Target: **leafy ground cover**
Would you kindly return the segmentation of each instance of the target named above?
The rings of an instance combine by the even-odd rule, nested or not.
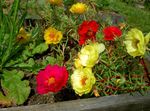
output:
[[[21,0],[9,1],[1,0],[0,3],[0,77],[0,85],[1,89],[0,96],[0,103],[1,107],[5,107],[36,104],[51,103],[59,101],[103,96],[126,93],[131,93],[137,91],[143,93],[149,89],[150,81],[149,73],[143,58],[149,56],[150,46],[149,42],[150,38],[149,27],[150,22],[149,21],[150,16],[149,11],[137,8],[135,8],[120,1],[108,0],[91,0],[87,1],[63,0],[52,0],[46,1],[42,0],[22,1]]]

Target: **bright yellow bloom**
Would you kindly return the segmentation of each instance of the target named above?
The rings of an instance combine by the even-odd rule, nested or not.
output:
[[[61,0],[49,0],[50,4],[55,5],[61,5],[63,1]]]
[[[21,27],[18,34],[16,40],[17,38],[17,42],[22,43],[20,44],[26,43],[29,39],[31,35],[27,33],[23,27]]]
[[[79,95],[79,96],[83,96],[81,95],[86,94],[90,92],[92,88],[96,81],[96,80],[93,73],[92,74],[92,69],[90,68],[79,68],[81,69],[76,69],[71,76],[71,82],[72,86],[75,91],[75,93]]]
[[[70,9],[71,12],[77,14],[82,14],[87,11],[87,5],[82,3],[77,3],[73,5],[72,6]]]
[[[49,28],[45,30],[44,35],[44,39],[46,42],[46,44],[53,44],[51,43],[55,44],[59,43],[63,36],[61,32],[61,31],[56,30],[55,28],[49,27]]]
[[[105,48],[104,44],[100,43],[102,44],[94,43],[93,44],[87,45],[81,49],[80,53],[78,53],[79,61],[78,62],[79,64],[77,65],[81,64],[83,66],[89,67],[93,67],[96,63],[99,57],[99,54],[105,50]],[[78,68],[77,66],[76,68]]]
[[[150,33],[148,34],[144,37],[143,33],[139,30],[135,28],[133,29],[131,29],[128,33],[125,39],[127,40],[125,41],[124,42],[126,46],[127,51],[129,54],[130,55],[134,57],[138,56],[142,56],[143,58],[143,54],[144,56],[146,50],[146,46],[149,42],[150,38]]]

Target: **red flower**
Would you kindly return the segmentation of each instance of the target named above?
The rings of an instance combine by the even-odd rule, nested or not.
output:
[[[122,32],[118,27],[114,26],[108,26],[110,27],[106,27],[104,30],[103,28],[104,40],[114,40],[115,37],[120,37],[122,34]]]
[[[78,31],[80,37],[79,40],[79,45],[83,45],[86,41],[87,40],[89,39],[94,41],[96,39],[96,35],[95,37],[97,30],[98,32],[99,24],[97,22],[92,20],[93,21],[85,21],[79,26]]]
[[[61,90],[63,86],[64,87],[66,85],[68,78],[68,73],[65,67],[61,67],[57,65],[51,66],[52,65],[47,65],[47,67],[43,70],[40,71],[36,77],[37,85],[37,92],[40,94],[45,94],[49,92],[57,92]]]

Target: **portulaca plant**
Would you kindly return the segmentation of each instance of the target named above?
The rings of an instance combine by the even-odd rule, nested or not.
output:
[[[32,88],[32,93],[42,95],[47,95],[51,93],[56,94],[67,89],[71,91],[77,97],[103,96],[116,94],[129,93],[137,91],[141,92],[146,91],[150,88],[150,80],[149,73],[145,64],[144,57],[148,55],[150,50],[149,48],[150,34],[147,32],[143,33],[140,29],[131,27],[124,21],[115,24],[111,24],[102,20],[101,16],[98,16],[99,10],[97,3],[97,0],[88,0],[84,2],[61,0],[48,0],[43,3],[42,1],[38,1],[40,4],[37,12],[40,17],[40,22],[35,20],[28,24],[26,20],[27,15],[29,12],[28,7],[27,9],[21,8],[20,0],[15,0],[9,14],[5,13],[4,14],[2,3],[0,0],[0,10],[2,13],[0,15],[0,38],[0,82],[2,89],[0,93],[0,104],[4,107],[23,104],[23,103],[28,100]],[[21,10],[25,10],[21,17],[19,16]],[[13,22],[10,22],[12,18]]]

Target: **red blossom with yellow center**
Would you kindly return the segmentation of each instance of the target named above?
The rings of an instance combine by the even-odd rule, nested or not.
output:
[[[66,86],[66,85],[68,78],[68,73],[66,69],[66,67],[61,67],[57,65],[51,66],[52,65],[47,65],[47,67],[43,70],[40,71],[36,77],[37,85],[37,92],[40,94],[45,94],[49,92],[57,92],[61,90],[62,88],[62,87]]]
[[[85,43],[88,39],[94,41],[96,40],[96,32],[97,32],[99,28],[99,24],[95,21],[93,20],[91,21],[85,21],[79,26],[78,31],[79,37],[80,35],[79,41],[79,45],[81,45],[85,44]]]

